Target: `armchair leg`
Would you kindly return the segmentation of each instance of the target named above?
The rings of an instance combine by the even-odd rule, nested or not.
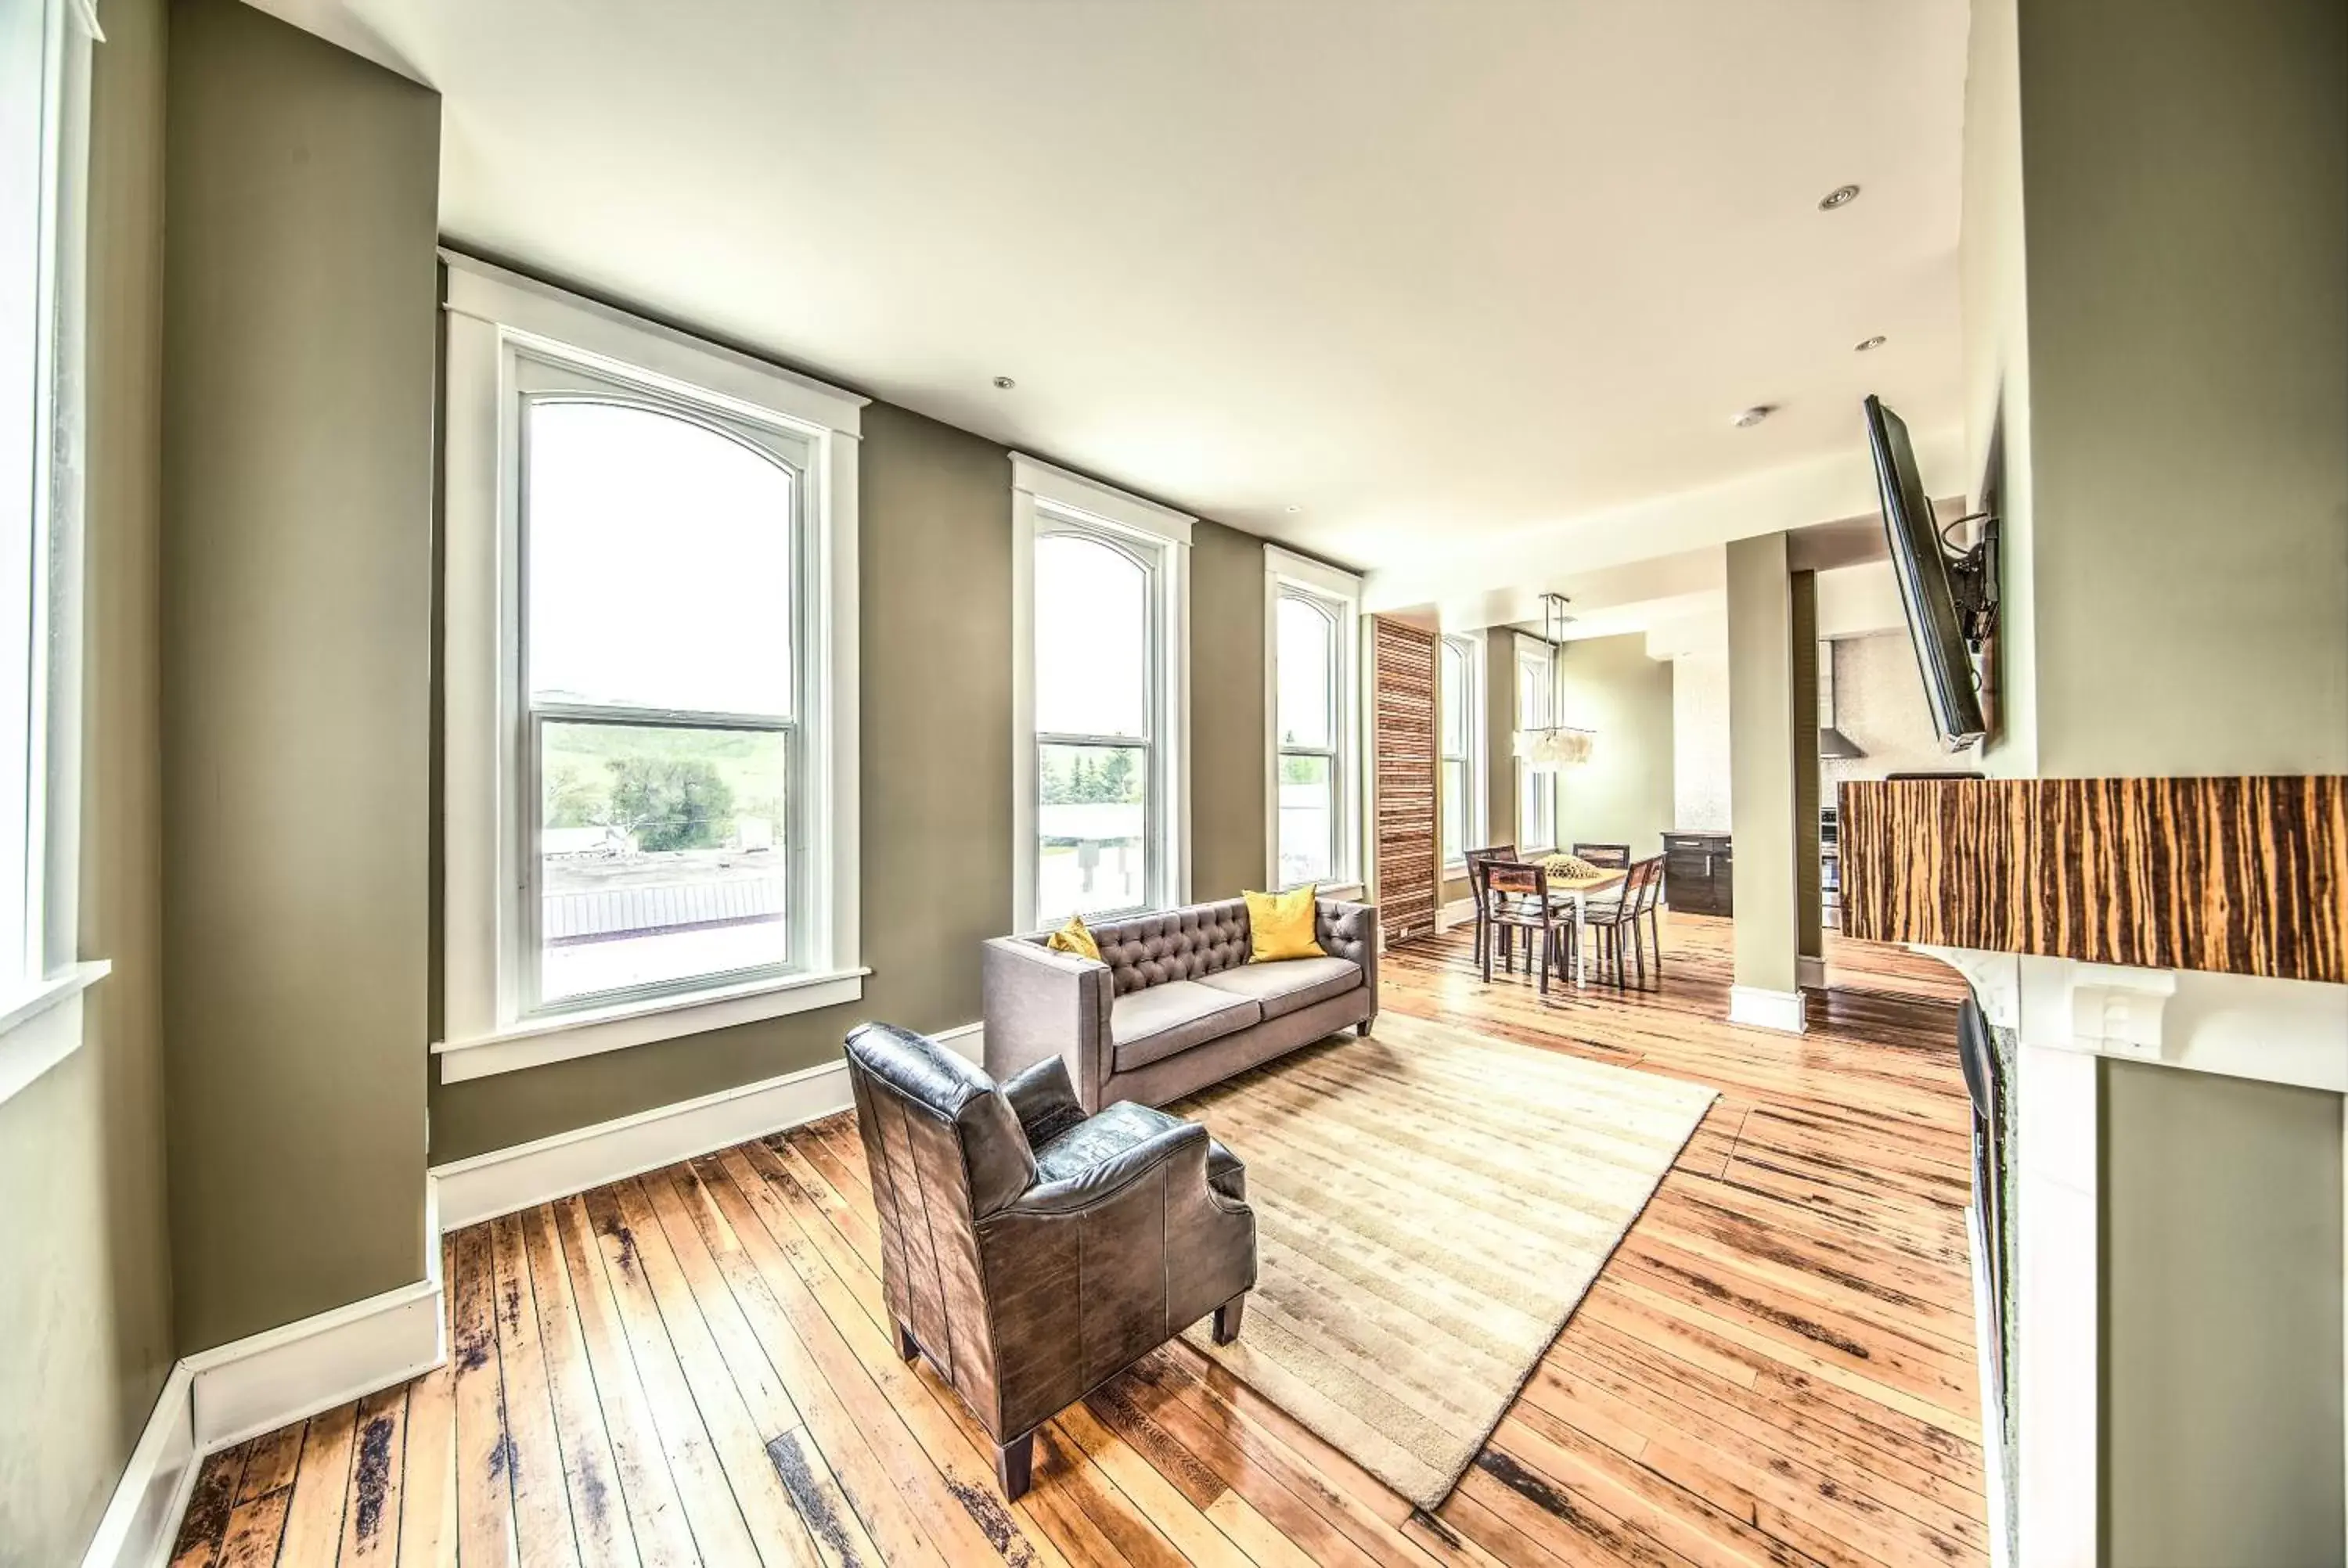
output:
[[[995,1463],[998,1484],[1006,1501],[1015,1501],[1029,1490],[1032,1475],[1034,1436],[1032,1431],[996,1448]]]
[[[909,1362],[915,1360],[920,1353],[918,1346],[909,1327],[901,1322],[898,1322],[894,1328],[897,1351],[903,1360]]]
[[[1245,1297],[1243,1293],[1218,1307],[1214,1316],[1212,1337],[1215,1344],[1227,1345],[1238,1339],[1241,1331]]]

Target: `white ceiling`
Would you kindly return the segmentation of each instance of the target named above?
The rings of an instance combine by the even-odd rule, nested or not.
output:
[[[452,240],[769,352],[853,386],[1198,512],[1365,568],[1395,567],[1694,491],[1722,493],[1780,469],[1864,475],[1857,403],[1877,390],[1922,435],[1957,422],[1959,173],[1965,0],[261,0],[266,8],[437,87],[445,96],[442,226]],[[1846,180],[1866,189],[1849,209],[1822,214],[1818,199]],[[1728,417],[1756,402],[1783,411],[1751,431]]]

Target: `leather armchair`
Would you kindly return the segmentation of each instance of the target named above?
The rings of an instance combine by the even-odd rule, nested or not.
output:
[[[1058,1056],[1035,1064],[1000,1088],[973,1064],[921,1035],[886,1024],[865,1024],[849,1036],[846,1055],[881,1231],[884,1296],[902,1357],[922,1356],[960,1394],[997,1446],[997,1477],[1007,1500],[1028,1489],[1035,1427],[1210,1312],[1218,1343],[1238,1337],[1244,1296],[1258,1279],[1254,1216],[1246,1203],[1244,1168],[1200,1125],[1128,1102],[1086,1116]]]

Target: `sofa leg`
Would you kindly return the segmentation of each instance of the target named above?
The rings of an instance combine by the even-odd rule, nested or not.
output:
[[[1358,1038],[1366,1039],[1371,1037],[1376,1015],[1373,1014],[1359,1022],[1356,1027]]]
[[[902,1360],[909,1362],[915,1360],[921,1351],[909,1327],[901,1321],[895,1325],[896,1348]]]
[[[1217,1308],[1214,1316],[1213,1340],[1217,1345],[1229,1345],[1240,1337],[1245,1297],[1243,1292]]]
[[[1029,1490],[1032,1475],[1034,1436],[1032,1431],[996,1448],[995,1463],[998,1484],[1006,1501],[1015,1501]]]

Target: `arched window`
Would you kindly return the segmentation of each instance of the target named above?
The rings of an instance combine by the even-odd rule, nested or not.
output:
[[[615,395],[582,396],[578,373],[524,364],[520,458],[526,765],[533,781],[536,898],[526,901],[525,1006],[535,1011],[790,967],[797,656],[797,443],[668,405]]]
[[[1156,773],[1159,619],[1154,612],[1157,554],[1071,521],[1046,521],[1034,547],[1034,699],[1036,794],[1035,876],[1037,918],[1047,925],[1073,914],[1099,917],[1150,907],[1158,881],[1152,781]]]
[[[1284,887],[1336,877],[1342,814],[1339,795],[1342,720],[1338,691],[1341,662],[1338,614],[1327,602],[1295,588],[1283,588],[1275,601],[1278,884]]]

